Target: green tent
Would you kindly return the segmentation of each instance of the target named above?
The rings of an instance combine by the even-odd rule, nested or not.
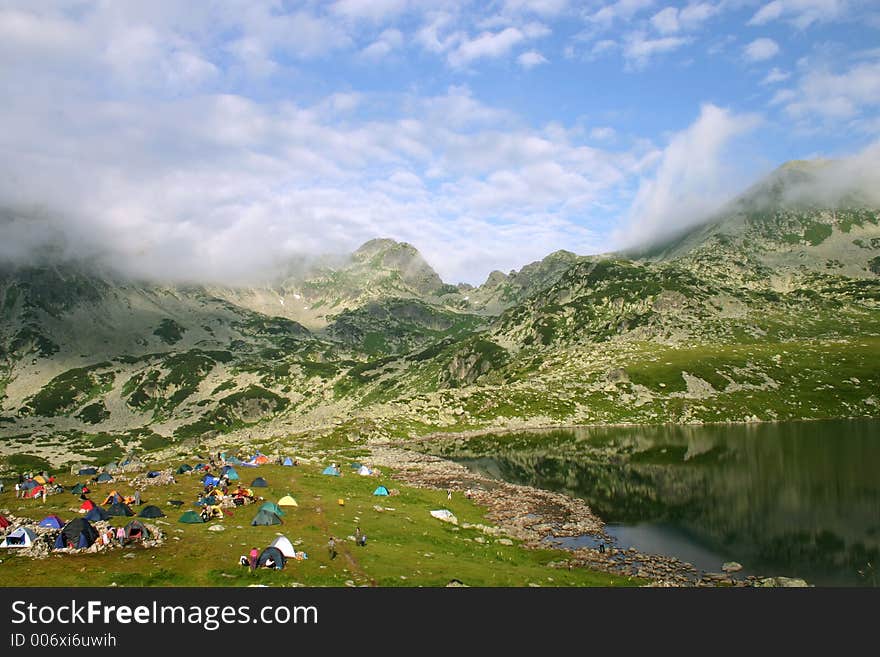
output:
[[[187,464],[182,464],[176,471],[177,474],[183,474],[187,472],[189,472],[193,470],[193,468]]]
[[[265,525],[273,525],[282,524],[281,518],[276,514],[263,508],[258,513],[253,520],[251,524],[252,526]]]
[[[203,523],[204,521],[202,517],[198,513],[194,511],[187,511],[180,517],[179,522],[184,523],[190,524]]]
[[[261,506],[259,510],[266,510],[280,516],[284,515],[284,511],[275,503],[270,501],[267,501]]]

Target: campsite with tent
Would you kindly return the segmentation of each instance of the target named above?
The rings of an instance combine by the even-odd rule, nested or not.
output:
[[[272,586],[446,586],[451,580],[477,586],[573,585],[634,585],[642,580],[583,568],[558,568],[567,553],[541,545],[526,547],[487,522],[485,509],[461,493],[449,498],[446,489],[410,485],[385,469],[362,463],[365,453],[325,452],[299,458],[271,458],[257,451],[223,454],[221,461],[203,451],[115,469],[83,467],[56,473],[57,489],[46,501],[17,497],[8,485],[0,497],[0,566],[6,586],[245,586],[255,583]],[[253,547],[260,553],[255,572],[242,565]],[[431,514],[438,509],[447,511],[455,523]],[[114,536],[110,545],[101,545],[105,534]],[[357,544],[355,532],[370,539]],[[332,535],[336,551],[327,550]]]

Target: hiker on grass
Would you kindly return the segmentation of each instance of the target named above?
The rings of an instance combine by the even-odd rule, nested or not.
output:
[[[362,533],[360,527],[357,526],[355,536],[356,540],[356,544],[361,547],[364,547],[366,544],[366,535]]]
[[[335,540],[333,536],[330,536],[328,543],[328,552],[331,560],[335,559],[337,555]]]
[[[249,554],[249,563],[250,571],[253,572],[256,570],[257,565],[259,556],[259,552],[256,547],[253,547]]]

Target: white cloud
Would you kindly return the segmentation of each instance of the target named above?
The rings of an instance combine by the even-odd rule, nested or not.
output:
[[[404,41],[403,33],[396,29],[387,29],[381,33],[377,39],[361,51],[361,55],[369,59],[381,59],[395,50],[400,48]]]
[[[626,22],[630,20],[639,13],[651,7],[655,4],[654,0],[618,0],[618,1],[604,6],[592,14],[588,18],[589,21],[606,29],[610,27],[616,22]]]
[[[615,41],[610,39],[604,39],[606,40],[601,40],[595,43],[590,53],[591,58],[596,58],[617,48],[619,44]]]
[[[435,54],[447,52],[463,37],[462,33],[457,31],[449,32],[454,25],[454,16],[446,12],[433,12],[428,15],[428,20],[416,31],[415,39],[424,49]]]
[[[629,65],[639,68],[646,66],[652,58],[660,54],[671,52],[684,46],[690,41],[686,38],[680,37],[665,37],[653,39],[646,36],[645,32],[634,32],[627,36],[623,50],[624,56]]]
[[[616,135],[616,132],[614,128],[607,126],[596,127],[591,130],[589,134],[590,138],[596,140],[605,141],[613,139]]]
[[[536,51],[530,51],[522,53],[518,56],[517,60],[521,67],[527,70],[539,65],[547,63],[548,61],[542,54]]]
[[[850,3],[846,0],[772,0],[760,8],[749,21],[748,25],[763,25],[781,19],[787,20],[800,29],[805,29],[814,23],[831,21],[846,17],[850,8]]]
[[[506,13],[530,13],[542,16],[550,17],[558,15],[567,9],[569,4],[568,0],[504,0],[503,11]]]
[[[663,9],[652,16],[651,21],[652,26],[660,33],[666,35],[684,31],[694,30],[698,28],[707,20],[719,12],[718,6],[707,3],[692,3],[680,9],[671,6]]]
[[[497,58],[505,55],[527,37],[517,28],[510,27],[498,32],[484,32],[472,39],[464,39],[456,49],[449,53],[448,60],[450,65],[457,67],[466,65],[475,60],[483,58]]]
[[[763,79],[761,83],[763,85],[776,84],[784,81],[790,78],[791,74],[776,67],[773,67]]]
[[[678,16],[679,12],[677,8],[673,7],[667,7],[657,13],[651,18],[651,22],[656,30],[663,34],[672,34],[678,32],[680,28]]]
[[[808,69],[800,78],[795,88],[786,90],[774,100],[779,104],[784,104],[786,113],[791,117],[803,120],[851,120],[863,115],[865,111],[880,108],[880,61],[860,62],[843,72],[836,73],[826,69]]]
[[[331,6],[331,11],[336,14],[351,19],[360,19],[379,22],[401,14],[406,10],[409,4],[408,0],[338,0]]]
[[[726,149],[733,140],[757,127],[761,119],[754,115],[737,115],[711,104],[704,104],[695,122],[686,129],[674,135],[662,153],[653,176],[643,178],[631,208],[628,224],[615,235],[620,247],[631,247],[674,234],[707,219],[739,188],[742,181],[726,158]]]
[[[0,161],[0,200],[5,207],[46,207],[51,218],[42,224],[0,223],[0,253],[23,258],[43,240],[63,236],[72,253],[100,255],[130,273],[179,279],[236,281],[265,274],[276,263],[303,253],[350,250],[380,234],[416,243],[447,280],[480,281],[493,267],[514,268],[560,247],[585,252],[599,248],[596,234],[579,224],[604,193],[630,175],[639,156],[590,148],[578,142],[577,132],[563,127],[532,130],[510,112],[480,103],[467,88],[454,87],[442,95],[396,97],[399,114],[366,119],[389,99],[352,92],[331,94],[312,105],[252,100],[235,94],[201,94],[167,100],[137,96],[124,101],[102,98],[98,88],[70,99],[60,117],[54,112],[53,89],[34,86],[0,106],[0,151],[17,155]]]
[[[751,62],[757,62],[766,60],[775,57],[780,51],[779,45],[774,40],[767,38],[759,38],[746,45],[743,50],[744,57]]]

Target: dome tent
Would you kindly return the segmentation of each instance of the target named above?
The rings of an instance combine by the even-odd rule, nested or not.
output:
[[[76,518],[65,525],[55,543],[56,548],[62,548],[71,545],[76,548],[85,548],[91,546],[98,538],[98,533],[91,523],[83,518]]]
[[[20,547],[25,548],[30,547],[37,538],[37,534],[27,527],[19,527],[8,534],[0,544],[0,548],[15,548]]]
[[[265,526],[282,524],[281,518],[276,514],[264,509],[259,511],[251,523],[252,526]]]
[[[286,558],[296,558],[296,552],[291,542],[287,537],[282,535],[275,538],[269,546],[279,549]]]
[[[268,482],[262,477],[258,477],[252,482],[251,487],[268,487]]]
[[[379,485],[374,491],[373,494],[375,496],[388,496],[389,494],[388,489],[384,486]]]
[[[268,501],[261,505],[259,510],[267,510],[279,516],[285,515],[284,511],[280,507],[279,505],[270,501]]]
[[[138,539],[145,540],[151,538],[152,535],[149,529],[139,520],[132,520],[125,526],[124,530],[126,539],[133,540]]]
[[[204,519],[195,511],[187,511],[179,518],[179,522],[183,523],[190,524],[204,523]]]
[[[278,570],[283,569],[286,563],[286,558],[279,548],[270,546],[263,550],[258,559],[258,566],[263,567],[268,567],[270,559],[274,564],[274,568]]]
[[[164,512],[155,505],[148,505],[142,509],[138,515],[145,518],[154,518],[165,517]]]
[[[278,506],[281,507],[285,506],[298,507],[298,504],[294,498],[289,495],[282,497],[278,502]]]
[[[87,521],[92,522],[103,521],[107,520],[111,517],[102,507],[94,506],[84,517]]]
[[[39,522],[39,527],[55,529],[59,529],[64,526],[64,522],[61,518],[56,515],[49,515]]]
[[[108,515],[113,516],[134,516],[133,511],[126,504],[119,502],[113,504],[106,509]]]

